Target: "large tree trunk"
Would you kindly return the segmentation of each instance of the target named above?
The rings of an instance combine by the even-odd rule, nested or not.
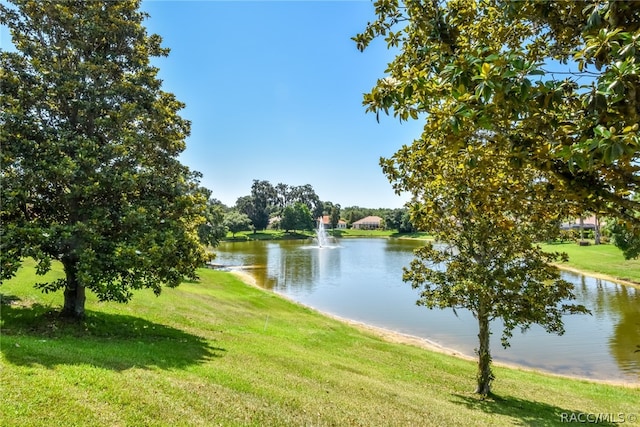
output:
[[[69,317],[79,319],[84,318],[85,312],[85,287],[80,285],[77,280],[77,266],[75,262],[71,261],[64,261],[63,263],[66,276],[66,284],[64,292],[64,304],[61,315],[65,317]]]
[[[484,303],[481,301],[477,315],[479,330],[478,339],[479,337],[478,362],[477,385],[476,393],[483,395],[489,395],[491,392],[491,383],[494,378],[491,368],[490,337],[490,331],[489,318]]]

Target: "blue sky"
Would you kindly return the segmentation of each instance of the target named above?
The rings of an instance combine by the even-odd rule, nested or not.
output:
[[[203,173],[202,184],[213,191],[213,196],[231,207],[240,196],[249,194],[253,179],[293,185],[311,184],[321,200],[339,203],[343,206],[384,207],[401,207],[407,197],[396,196],[377,162],[380,156],[391,156],[403,143],[409,143],[421,133],[421,123],[413,122],[400,124],[396,118],[383,116],[378,124],[373,113],[365,114],[362,97],[384,74],[384,69],[393,56],[381,39],[362,54],[350,38],[360,32],[374,16],[372,3],[368,1],[263,1],[259,2],[179,1],[143,1],[142,9],[151,15],[146,24],[148,31],[162,35],[165,47],[172,49],[169,57],[156,60],[166,91],[172,92],[187,106],[181,114],[192,122],[192,132],[181,160],[190,167]]]
[[[239,196],[248,195],[254,179],[297,186],[311,184],[321,200],[347,206],[400,208],[409,196],[396,196],[378,163],[381,156],[389,157],[404,144],[408,144],[421,134],[422,122],[401,122],[394,118],[381,115],[380,122],[362,106],[363,94],[373,87],[393,57],[383,40],[377,40],[362,54],[350,38],[363,30],[368,22],[374,19],[373,3],[368,0],[354,1],[213,1],[145,0],[141,8],[151,15],[145,22],[148,32],[162,35],[163,46],[172,49],[168,58],[154,58],[165,90],[173,93],[187,106],[180,114],[192,122],[192,132],[180,161],[203,174],[201,184],[213,191],[213,197],[232,207]],[[0,48],[12,49],[7,27],[0,27]]]
[[[145,23],[149,32],[162,35],[165,47],[172,49],[169,57],[153,60],[159,67],[164,90],[174,93],[186,106],[181,115],[192,122],[192,132],[181,161],[204,175],[201,184],[213,191],[213,196],[229,206],[234,205],[237,198],[249,194],[254,179],[297,186],[311,184],[321,199],[347,206],[400,208],[409,197],[395,194],[378,164],[380,156],[390,157],[403,144],[408,144],[421,133],[422,123],[415,121],[401,123],[395,118],[381,115],[380,124],[362,105],[362,98],[384,74],[384,70],[395,54],[387,49],[383,40],[377,40],[362,54],[351,39],[374,18],[373,4],[369,0],[353,1],[214,1],[144,0],[141,8],[151,15]],[[0,48],[11,48],[7,29],[0,26]]]

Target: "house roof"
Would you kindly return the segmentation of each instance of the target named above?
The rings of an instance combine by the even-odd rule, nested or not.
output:
[[[382,220],[382,218],[378,216],[368,216],[366,217],[354,222],[353,224],[379,224]]]
[[[596,222],[596,217],[597,216],[593,215],[592,216],[584,217],[583,220],[583,224],[584,226],[588,226],[595,227],[597,220]],[[580,218],[577,218],[572,221],[566,222],[561,225],[566,228],[577,226],[580,224]]]
[[[594,215],[593,215],[583,218],[583,223],[586,224],[590,224],[595,225],[597,221],[596,220],[596,216]],[[576,225],[580,223],[580,219],[578,217],[575,221]]]
[[[582,227],[585,229],[595,229],[598,224],[597,219],[595,215],[591,215],[583,218]],[[571,229],[578,229],[580,226],[580,218],[576,218],[575,220],[567,222],[561,224],[560,228],[564,230]]]
[[[329,215],[325,215],[321,217],[318,217],[318,220],[322,219],[323,224],[327,225],[331,223],[330,217]],[[346,224],[345,220],[339,219],[338,223],[341,224]]]

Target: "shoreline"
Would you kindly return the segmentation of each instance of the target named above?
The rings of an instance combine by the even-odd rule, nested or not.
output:
[[[259,286],[254,278],[251,274],[241,270],[231,269],[228,272],[234,275],[247,285],[257,288],[263,291],[272,293],[293,303],[314,311],[322,315],[341,322],[356,328],[362,331],[372,334],[388,342],[415,346],[423,349],[475,362],[477,359],[454,349],[442,346],[428,339],[413,335],[408,334],[350,319],[316,309],[293,299],[283,294],[266,289]],[[493,361],[494,366],[542,374],[557,377],[602,384],[612,385],[635,389],[640,389],[640,382],[633,382],[618,380],[604,380],[578,376],[565,375],[505,362]],[[620,282],[602,275],[601,279]],[[574,269],[573,272],[585,273]]]
[[[555,263],[551,265],[553,265],[559,269],[565,271],[571,272],[591,277],[616,283],[635,288],[640,289],[640,283],[638,283],[631,281],[600,273],[581,270],[573,267],[567,266],[560,264]]]
[[[388,342],[415,346],[427,350],[455,357],[474,362],[478,362],[476,358],[447,347],[444,347],[425,338],[403,333],[337,316],[332,314],[316,310],[320,314],[342,322],[366,332],[372,333]],[[634,382],[619,380],[605,380],[573,375],[560,374],[541,369],[533,368],[506,362],[492,360],[492,365],[498,367],[547,375],[556,377],[602,384],[619,386],[634,389],[640,389],[640,382]],[[311,307],[305,306],[306,307],[312,309]]]

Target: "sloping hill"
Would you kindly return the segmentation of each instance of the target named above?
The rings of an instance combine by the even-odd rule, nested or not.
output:
[[[30,269],[22,269],[17,277],[1,286],[2,304],[0,426],[178,426],[243,425],[267,426],[326,425],[394,426],[443,425],[452,426],[557,425],[570,414],[640,414],[640,389],[572,380],[496,366],[495,398],[482,400],[473,394],[475,363],[413,346],[391,342],[244,283],[230,273],[202,269],[200,281],[164,291],[158,299],[149,291],[139,291],[132,302],[126,305],[88,301],[88,318],[80,324],[66,323],[54,314],[62,300],[60,294],[41,294],[30,286],[36,278]]]

